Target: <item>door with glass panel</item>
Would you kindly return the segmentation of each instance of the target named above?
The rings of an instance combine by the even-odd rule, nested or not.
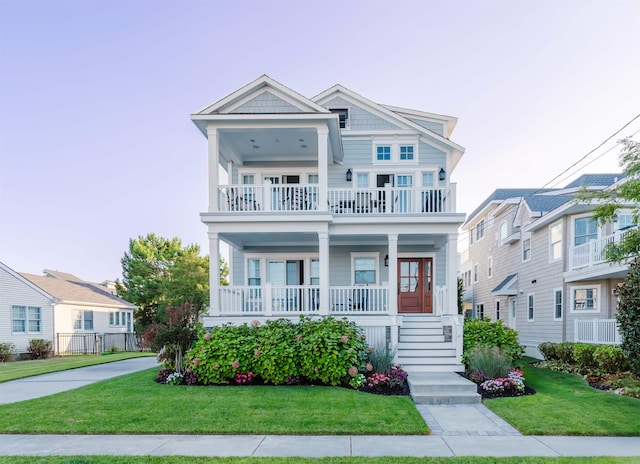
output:
[[[433,265],[432,258],[398,258],[398,313],[433,313],[433,308],[432,299]]]
[[[303,261],[295,260],[268,260],[268,278],[272,288],[272,307],[273,311],[297,311],[302,309],[301,307],[303,300],[300,286],[303,284]]]
[[[396,175],[396,184],[398,188],[397,196],[395,200],[394,212],[402,212],[404,213],[412,211],[412,191],[413,179],[411,175]]]

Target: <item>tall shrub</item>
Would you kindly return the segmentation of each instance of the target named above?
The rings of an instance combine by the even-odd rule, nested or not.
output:
[[[640,257],[637,256],[630,261],[628,274],[624,282],[618,286],[619,294],[619,306],[616,318],[622,335],[622,348],[629,361],[632,371],[640,376]]]
[[[504,326],[502,320],[495,321],[491,321],[487,319],[465,319],[464,326],[463,357],[463,361],[468,365],[468,355],[475,346],[480,345],[485,345],[491,347],[497,347],[504,351],[507,356],[515,363],[524,355],[524,347],[518,343],[518,333],[513,329]]]
[[[53,345],[52,341],[41,339],[33,339],[29,341],[27,349],[28,357],[33,360],[36,359],[47,359],[51,357],[53,353]]]

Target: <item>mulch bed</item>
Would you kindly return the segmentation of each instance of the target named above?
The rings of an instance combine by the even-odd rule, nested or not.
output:
[[[477,389],[477,393],[481,395],[482,399],[506,398],[511,397],[518,397],[536,394],[536,391],[532,388],[525,385],[525,389],[524,392],[513,391],[501,392],[487,392],[481,388],[480,384],[476,382]],[[472,381],[469,377],[466,372],[459,372],[458,374],[463,377],[471,381]]]

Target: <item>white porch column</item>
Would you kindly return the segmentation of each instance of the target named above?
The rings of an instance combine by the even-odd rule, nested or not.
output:
[[[394,315],[398,314],[397,300],[398,302],[398,274],[397,270],[398,264],[397,265],[398,251],[398,234],[388,234],[388,253],[389,257],[388,278],[389,285],[388,294],[388,306],[389,314]]]
[[[218,211],[218,195],[219,173],[219,144],[218,129],[215,127],[207,126],[208,152],[208,167],[209,199],[209,204],[208,211],[213,212]]]
[[[328,232],[318,232],[319,248],[319,278],[320,284],[319,307],[319,311],[320,315],[329,315],[329,307],[330,293],[329,288],[330,284],[329,279],[330,270],[329,261],[329,239]]]
[[[318,201],[318,211],[328,211],[328,127],[317,127],[318,145],[318,180],[319,184]],[[321,261],[321,267],[322,265],[322,259]]]
[[[219,262],[220,258],[219,247],[219,238],[217,232],[209,232],[209,247],[210,269],[210,299],[209,316],[220,316],[220,305],[219,290],[220,286],[219,282],[220,278],[220,269]]]
[[[444,303],[444,314],[458,315],[457,302],[457,271],[458,265],[457,242],[457,234],[448,234],[447,252],[446,291],[446,300]]]

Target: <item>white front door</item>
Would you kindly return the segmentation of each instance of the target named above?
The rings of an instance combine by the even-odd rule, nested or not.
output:
[[[508,301],[508,326],[513,329],[516,329],[516,299],[515,297],[511,297]]]

